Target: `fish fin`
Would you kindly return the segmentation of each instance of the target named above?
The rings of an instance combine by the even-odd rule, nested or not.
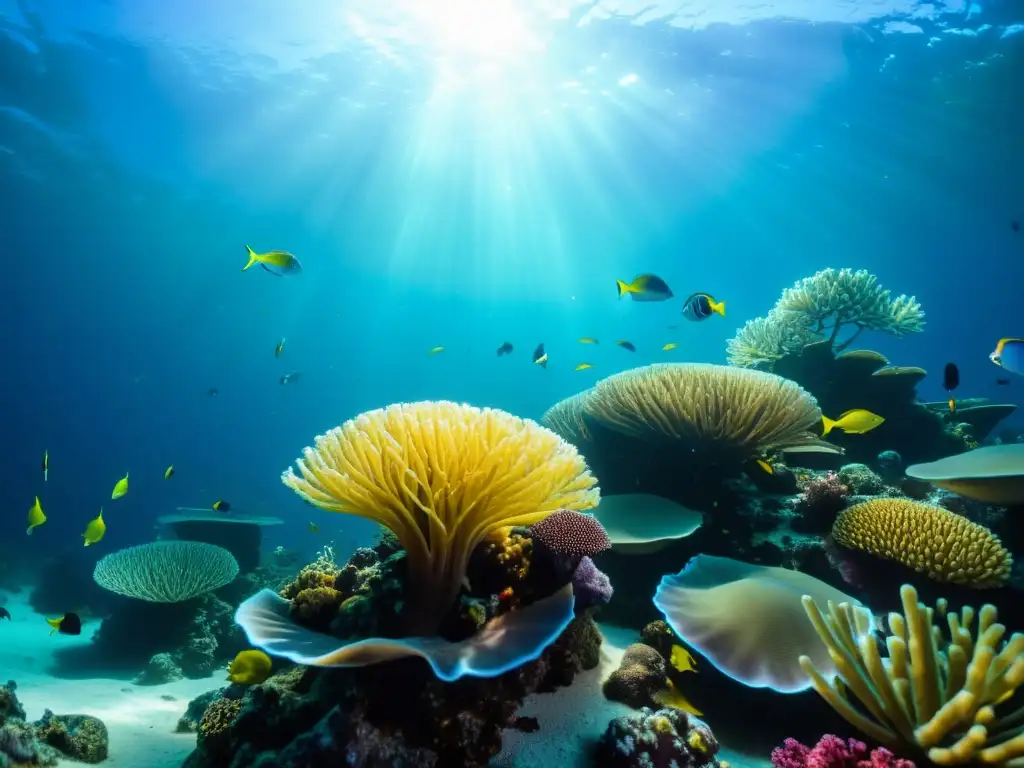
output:
[[[850,409],[840,414],[840,415],[836,421],[839,421],[858,410],[863,410],[861,409]]]
[[[822,420],[824,429],[821,437],[827,436],[837,424],[836,420],[830,419],[822,414]]]
[[[30,525],[29,525],[26,530],[26,535],[27,535],[31,536],[34,528],[34,526]]]
[[[619,299],[625,294],[631,292],[629,285],[623,281],[617,279],[616,283],[618,295]]]
[[[281,273],[275,271],[269,268],[264,262],[259,265],[266,271],[271,274],[275,276],[282,276]]]
[[[250,268],[255,264],[259,262],[258,253],[257,255],[249,245],[245,245],[249,261],[242,269],[242,272]]]
[[[726,302],[717,302],[711,301],[710,304],[712,312],[716,313],[723,317],[727,316],[726,315],[725,310],[726,306]]]

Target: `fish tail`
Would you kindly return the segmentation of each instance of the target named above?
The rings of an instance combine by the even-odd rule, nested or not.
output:
[[[244,271],[248,269],[259,262],[258,254],[256,254],[250,246],[246,245],[247,254],[249,259],[248,263],[241,269]]]
[[[632,292],[629,285],[623,281],[617,279],[616,283],[617,287],[618,297],[621,298],[624,294]]]
[[[717,302],[712,301],[710,304],[711,309],[713,313],[716,313],[723,317],[725,317],[726,302]]]
[[[824,428],[823,432],[822,437],[827,436],[837,424],[837,421],[830,419],[822,414],[822,420]]]
[[[34,528],[34,526],[30,525],[29,525],[26,530],[26,535],[27,535],[31,536]]]

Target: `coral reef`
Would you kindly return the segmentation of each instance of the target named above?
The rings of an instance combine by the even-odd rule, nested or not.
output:
[[[851,738],[846,740],[834,735],[825,734],[814,747],[809,747],[792,738],[787,738],[781,746],[774,749],[771,755],[772,768],[916,768],[912,761],[897,757],[883,746],[869,751],[866,744]]]
[[[825,475],[812,476],[803,485],[803,489],[796,499],[794,510],[798,516],[792,523],[792,530],[819,533],[829,530],[838,513],[846,507],[851,488],[842,482],[839,475],[829,470]]]
[[[627,647],[617,670],[610,675],[603,685],[603,693],[608,699],[624,703],[634,708],[655,706],[654,695],[666,686],[666,661],[662,654],[652,646],[642,643],[636,643]]]
[[[577,609],[582,609],[604,605],[610,602],[614,592],[611,582],[607,575],[598,569],[591,558],[584,556],[573,573],[572,580]]]
[[[98,763],[106,759],[108,752],[108,735],[104,723],[97,718],[85,715],[54,715],[50,710],[46,710],[42,719],[33,724],[25,722],[25,713],[16,696],[16,685],[12,680],[5,685],[0,685],[0,766],[55,766],[62,757],[86,763]]]
[[[654,710],[645,707],[635,714],[612,720],[599,742],[595,755],[595,764],[600,768],[698,768],[709,765],[718,765],[717,756],[719,745],[707,724],[679,709],[670,708]]]

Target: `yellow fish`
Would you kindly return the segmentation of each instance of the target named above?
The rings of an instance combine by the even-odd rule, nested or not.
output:
[[[128,490],[128,472],[126,475],[115,484],[112,492],[111,499],[115,500],[124,496]]]
[[[42,509],[38,496],[36,495],[34,505],[29,509],[27,520],[27,527],[26,534],[31,535],[34,528],[46,523],[47,518]]]
[[[282,338],[275,347],[275,358],[279,358],[283,352],[285,344],[285,338]]]
[[[249,262],[241,269],[244,271],[257,264],[270,273],[279,276],[295,274],[301,271],[301,265],[296,257],[289,252],[277,250],[257,254],[250,246],[246,245]]]
[[[666,689],[658,692],[652,697],[658,704],[669,707],[683,710],[698,717],[702,716],[702,712],[689,702],[670,679],[666,678]]]
[[[271,675],[272,661],[267,654],[259,650],[247,650],[239,653],[229,665],[227,670],[228,674],[227,679],[232,683],[246,685],[261,684]]]
[[[83,535],[84,541],[84,546],[89,546],[97,543],[103,539],[106,531],[106,526],[102,517],[103,511],[101,507],[99,515],[94,519],[88,523]]]
[[[599,344],[598,338],[590,337],[582,337],[577,341],[584,344]]]
[[[175,471],[174,465],[172,464],[167,467],[164,474],[164,480],[168,480],[174,475]]]
[[[593,364],[587,363],[581,363],[575,367],[574,371],[580,371],[589,369],[593,367]]]
[[[445,350],[445,346],[435,346],[428,351],[428,355],[435,355]]]
[[[862,434],[870,431],[882,424],[885,420],[884,418],[864,409],[853,409],[842,413],[836,421],[822,415],[824,430],[822,436],[827,436],[835,427],[849,434]]]
[[[771,464],[767,461],[762,459],[757,459],[756,462],[767,474],[772,475],[774,474],[774,469]]]
[[[673,668],[680,672],[692,671],[696,673],[696,668],[694,660],[691,654],[683,647],[677,644],[672,646],[670,656],[670,663]]]
[[[678,344],[673,342],[674,343],[668,343],[663,346],[662,350],[665,351],[670,351],[678,347]]]
[[[628,283],[621,280],[616,281],[618,296],[621,300],[623,295],[629,295],[634,301],[649,302],[664,301],[672,298],[673,294],[666,282],[655,274],[646,273],[638,276]]]
[[[320,530],[318,525],[313,522],[308,522],[308,529],[313,533],[319,533]]]

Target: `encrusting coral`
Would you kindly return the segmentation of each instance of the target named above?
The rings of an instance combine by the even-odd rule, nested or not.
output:
[[[600,768],[698,768],[709,765],[719,765],[716,757],[720,746],[708,726],[700,720],[679,709],[670,708],[654,710],[643,707],[638,713],[612,720],[598,744],[594,762]]]
[[[536,524],[559,508],[584,509],[596,506],[599,496],[595,481],[576,449],[536,423],[493,409],[483,409],[447,402],[424,402],[396,405],[363,414],[318,438],[297,462],[297,473],[290,468],[281,479],[305,500],[326,510],[361,516],[375,521],[394,532],[405,551],[409,594],[405,601],[408,633],[433,635],[456,600],[472,550],[498,528]]]
[[[43,718],[34,723],[26,723],[24,710],[19,703],[15,693],[17,686],[12,680],[5,685],[0,685],[0,766],[55,766],[62,756],[86,763],[99,763],[106,759],[108,754],[108,734],[104,723],[97,718],[85,715],[56,715],[46,709]]]
[[[603,684],[603,693],[610,700],[624,703],[632,707],[637,708],[653,706],[655,702],[654,695],[666,686],[666,660],[658,650],[644,643],[635,643],[626,648],[619,666]]]
[[[840,546],[866,553],[907,566],[937,581],[960,584],[975,588],[1000,587],[1010,576],[1013,558],[994,533],[985,527],[943,508],[903,498],[875,498],[852,506],[840,512],[833,525],[832,538]]]
[[[941,601],[935,610],[918,602],[915,588],[905,584],[900,591],[903,613],[889,613],[884,644],[877,642],[872,614],[848,603],[830,603],[824,615],[810,597],[803,596],[803,607],[834,662],[842,685],[823,675],[806,655],[799,660],[817,692],[844,718],[865,735],[901,755],[925,757],[937,765],[989,764],[999,766],[1012,765],[1024,755],[1024,737],[1018,724],[1024,719],[1024,706],[997,710],[1024,684],[1024,635],[1015,633],[1005,640],[1006,628],[997,622],[996,607],[985,604],[978,613],[966,606],[959,613],[949,612]],[[948,634],[936,624],[936,614],[946,619]],[[886,648],[888,657],[883,659],[879,648]]]
[[[923,330],[924,314],[915,298],[902,295],[893,299],[890,291],[879,285],[876,277],[865,270],[837,269],[829,268],[798,281],[785,291],[767,316],[747,322],[728,343],[728,358],[731,365],[750,368],[771,366],[774,362],[814,342],[826,340],[838,350],[844,349],[864,330],[879,331],[898,336]],[[840,343],[839,336],[845,326],[852,326],[856,330]]]

